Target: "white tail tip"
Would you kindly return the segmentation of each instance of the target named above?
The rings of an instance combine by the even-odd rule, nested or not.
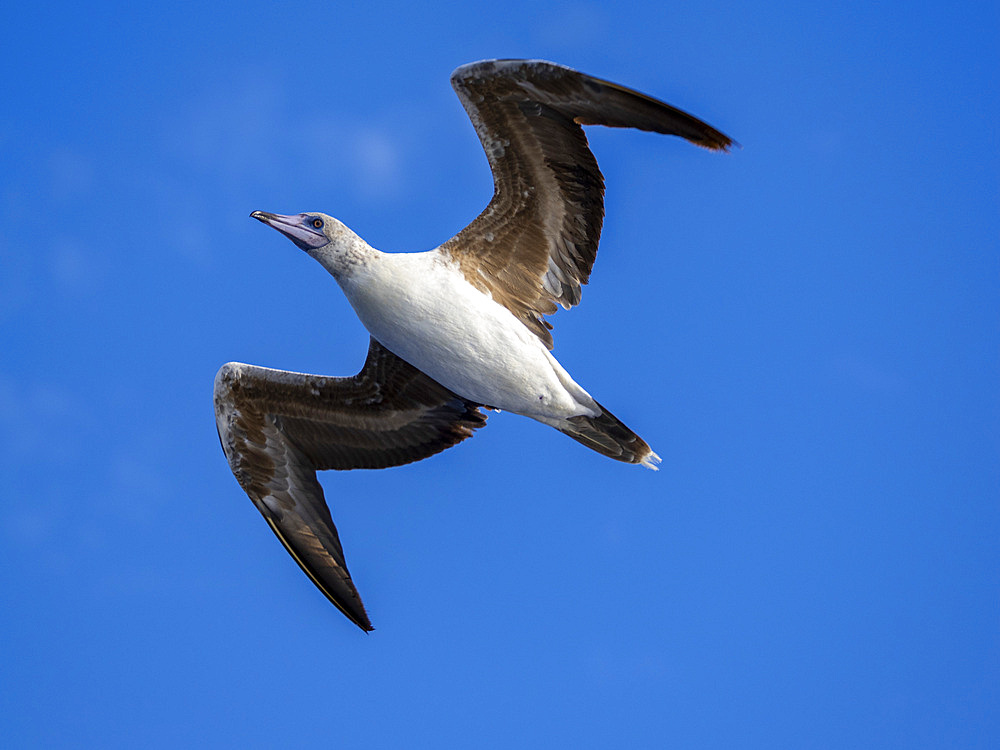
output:
[[[661,462],[661,457],[651,450],[646,456],[641,459],[640,464],[645,467],[654,471],[658,471],[658,466]]]

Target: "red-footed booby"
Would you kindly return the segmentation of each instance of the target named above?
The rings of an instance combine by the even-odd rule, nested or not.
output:
[[[228,362],[216,375],[214,400],[218,432],[232,472],[280,540],[316,586],[351,620],[365,631],[373,629],[347,568],[342,547],[316,474],[318,470],[390,467],[426,458],[469,437],[486,419],[479,407],[510,411],[548,424],[607,457],[655,469],[660,459],[641,438],[592,398],[552,356],[551,326],[543,316],[578,304],[594,263],[603,220],[604,181],[581,125],[628,127],[682,137],[707,149],[727,151],[734,141],[693,116],[639,92],[545,61],[493,60],[461,66],[450,79],[483,144],[494,178],[494,196],[484,211],[464,230],[437,248],[425,252],[385,254],[373,248],[341,222],[320,212],[285,215],[256,211],[250,215],[281,232],[332,274],[372,338],[363,370],[354,377],[322,377]]]

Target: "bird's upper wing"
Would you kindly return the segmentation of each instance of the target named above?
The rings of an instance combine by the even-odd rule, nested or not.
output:
[[[315,471],[326,469],[382,468],[416,461],[442,451],[470,436],[486,419],[476,404],[466,401],[402,360],[372,339],[365,365],[358,375],[351,377],[324,377],[232,363],[224,365],[216,376],[214,394],[216,421],[222,445],[235,477],[297,563],[329,600],[362,629],[373,629],[346,566],[343,550]]]
[[[486,209],[466,228],[442,246],[459,263],[467,279],[513,312],[551,348],[551,327],[543,316],[555,312],[557,303],[567,309],[580,301],[580,286],[588,281],[595,258],[603,220],[604,180],[581,127],[589,124],[633,128],[684,137],[695,144],[714,150],[727,150],[734,142],[728,137],[685,112],[633,90],[545,61],[497,60],[462,65],[450,79],[482,142],[494,176],[494,196]]]

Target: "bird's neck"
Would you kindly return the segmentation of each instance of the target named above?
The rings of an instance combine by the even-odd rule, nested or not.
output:
[[[345,281],[375,262],[382,253],[369,245],[358,236],[351,232],[312,253],[313,257],[325,267],[338,282]]]

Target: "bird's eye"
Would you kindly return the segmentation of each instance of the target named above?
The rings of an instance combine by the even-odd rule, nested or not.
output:
[[[323,227],[323,220],[319,218],[315,218],[312,222],[313,226],[318,229]]]

